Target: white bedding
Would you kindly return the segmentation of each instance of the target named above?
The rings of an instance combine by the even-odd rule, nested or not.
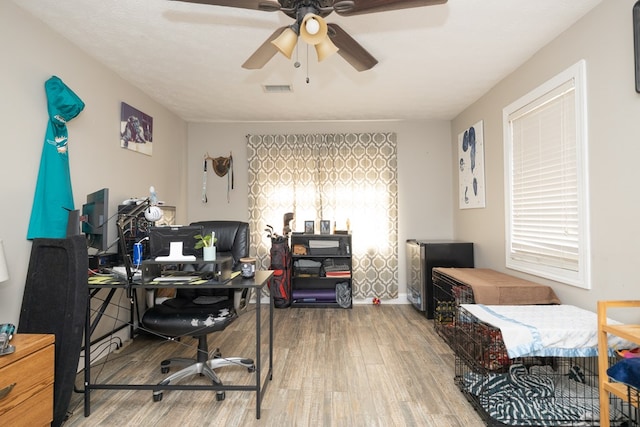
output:
[[[499,305],[461,304],[462,308],[478,319],[500,329],[509,358],[528,356],[594,357],[598,355],[597,344],[597,314],[571,305]],[[610,350],[634,348],[634,344],[614,336],[609,336],[609,346]],[[610,324],[620,323],[609,319]]]

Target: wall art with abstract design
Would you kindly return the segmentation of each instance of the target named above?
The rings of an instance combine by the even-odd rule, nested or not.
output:
[[[484,152],[483,121],[479,121],[458,135],[458,156],[459,178],[459,209],[481,208],[485,208],[485,185],[484,162]]]

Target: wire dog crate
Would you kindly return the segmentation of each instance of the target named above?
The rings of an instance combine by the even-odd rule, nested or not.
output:
[[[455,382],[465,396],[474,406],[488,426],[599,426],[599,402],[597,357],[527,357],[510,359],[507,354],[500,330],[479,320],[463,308],[458,306],[452,343],[455,354]],[[619,399],[611,399],[611,426],[638,426],[638,408],[630,405],[623,405]],[[629,393],[638,393],[635,389]]]
[[[451,347],[455,330],[455,321],[458,304],[474,303],[474,297],[472,288],[434,269],[433,272],[434,296],[434,305],[435,309],[434,318],[434,329]]]

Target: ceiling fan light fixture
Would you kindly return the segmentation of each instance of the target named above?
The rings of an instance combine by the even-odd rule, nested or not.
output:
[[[316,45],[326,39],[328,30],[327,24],[323,18],[312,13],[307,13],[303,19],[300,28],[300,35],[306,43]]]
[[[315,45],[319,61],[336,52],[358,71],[369,70],[379,62],[373,56],[344,30],[334,23],[328,24],[323,19],[334,12],[343,17],[421,7],[447,3],[448,0],[177,0],[185,2],[272,12],[279,11],[296,21],[288,27],[281,27],[275,30],[241,66],[246,69],[260,69],[279,51],[290,60],[300,36],[307,44]],[[293,66],[300,67],[297,60]]]
[[[305,29],[307,33],[313,35],[317,34],[320,29],[320,25],[318,21],[315,18],[311,18],[305,21]]]
[[[298,35],[291,27],[287,27],[278,37],[271,42],[281,53],[289,59],[291,59],[292,54],[295,47],[298,39]]]
[[[339,51],[339,48],[331,41],[329,37],[325,37],[325,39],[319,43],[315,45],[317,56],[319,62],[332,55]]]

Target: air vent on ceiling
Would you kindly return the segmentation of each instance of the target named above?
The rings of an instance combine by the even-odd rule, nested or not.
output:
[[[291,86],[292,85],[263,85],[263,88],[266,93],[285,93],[292,92],[293,90]]]

